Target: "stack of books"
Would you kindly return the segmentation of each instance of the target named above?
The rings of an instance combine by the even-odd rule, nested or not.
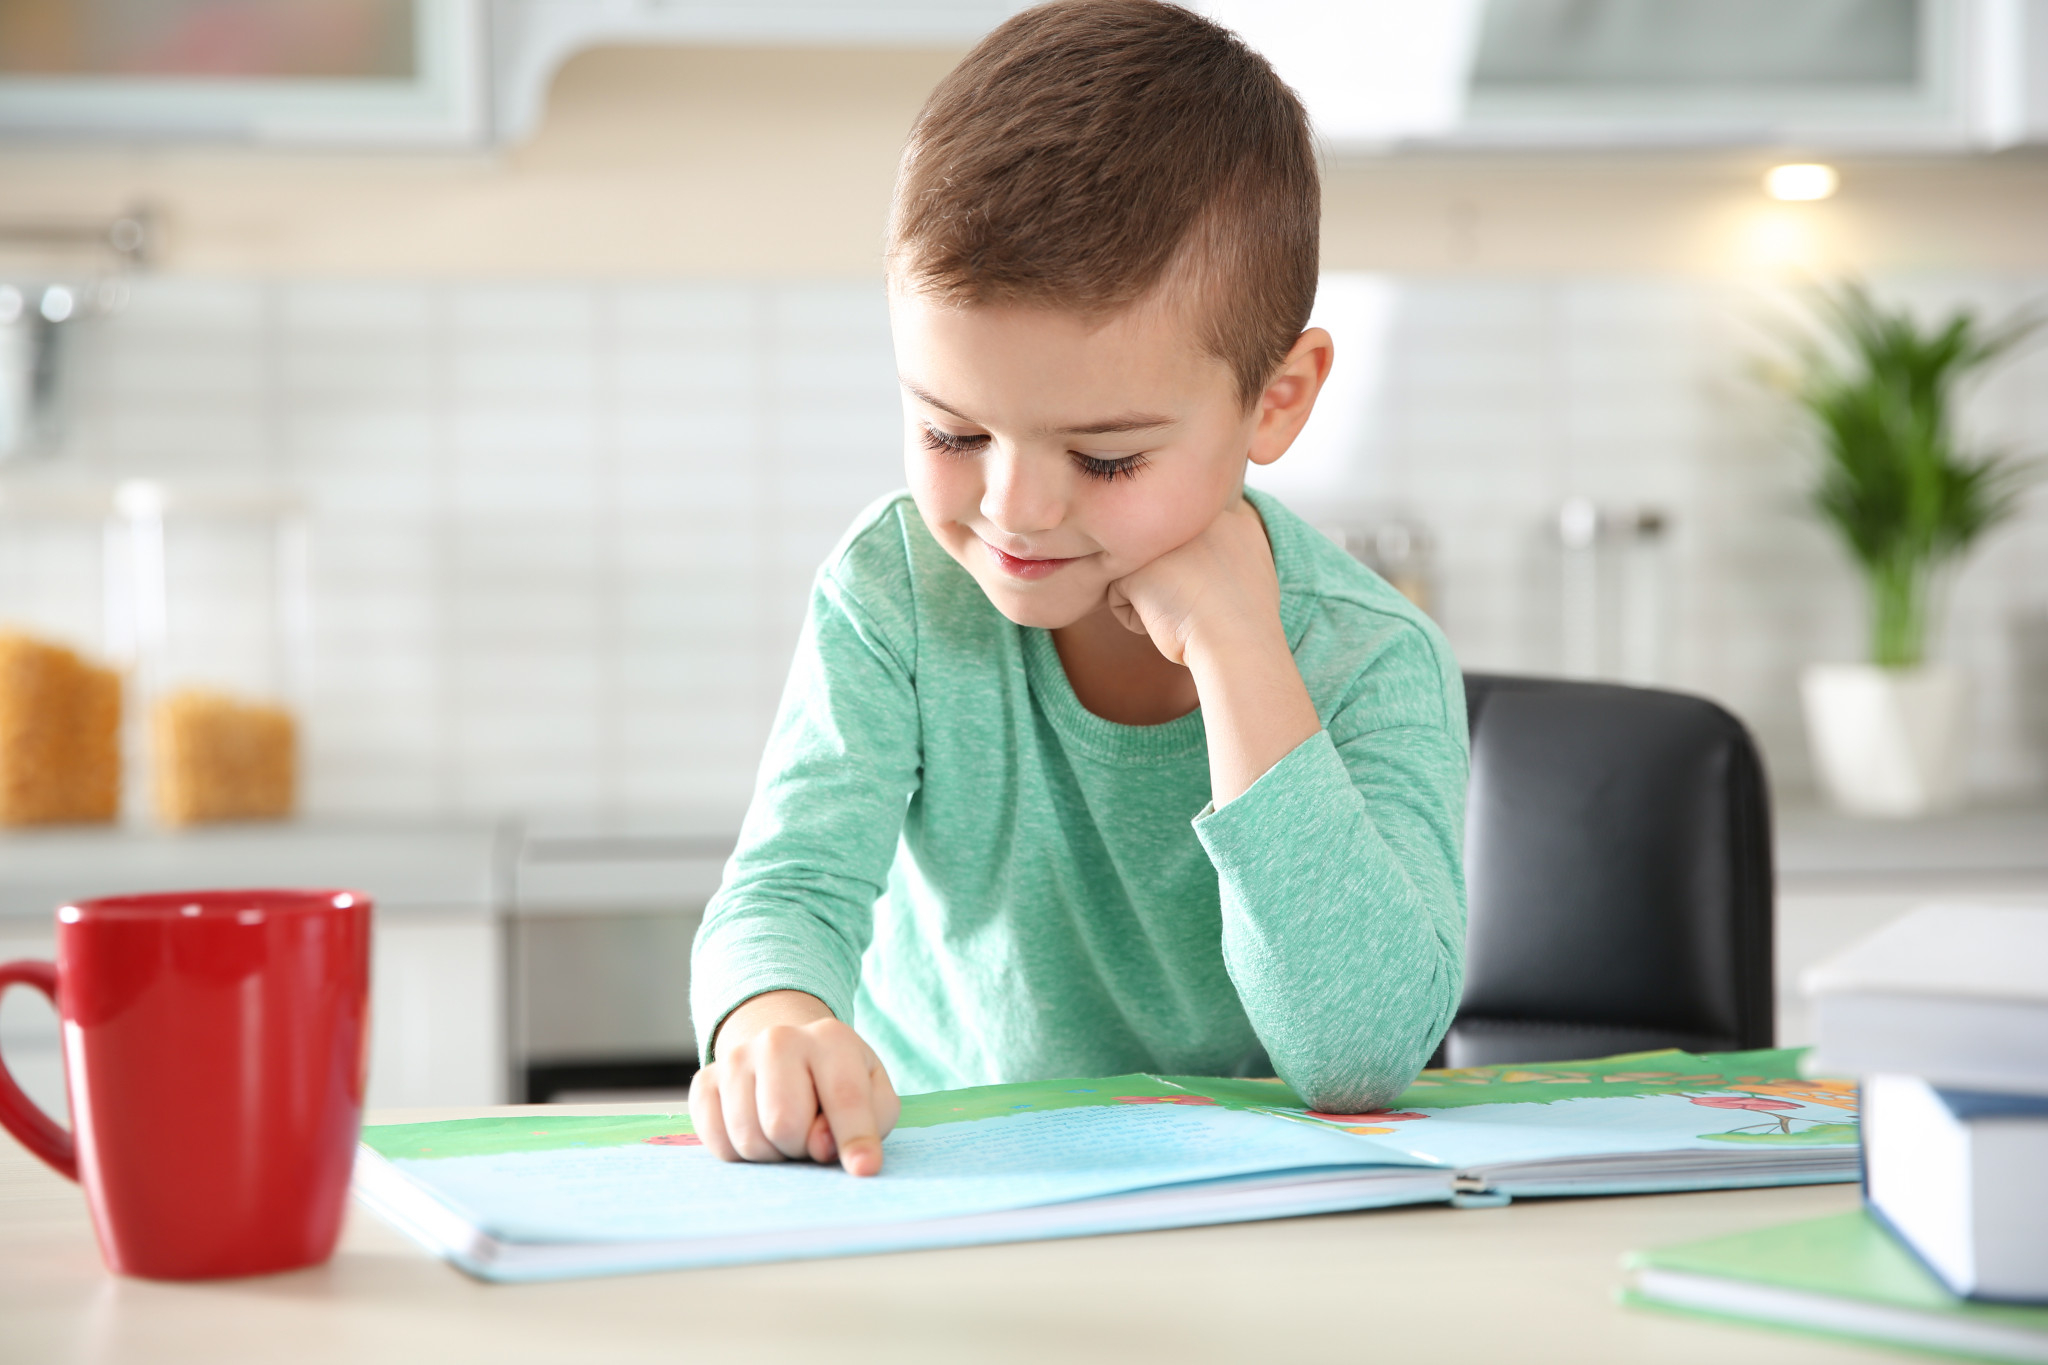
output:
[[[1641,1301],[1998,1359],[2048,1361],[2048,909],[1936,906],[1912,913],[1807,975],[1805,986],[1814,1001],[1817,1044],[1804,1065],[1810,1073],[1860,1076],[1865,1209],[1859,1213],[1636,1257],[1631,1296]]]

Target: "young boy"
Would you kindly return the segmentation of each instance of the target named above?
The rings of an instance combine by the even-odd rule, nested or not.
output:
[[[1141,1071],[1282,1076],[1317,1109],[1352,1113],[1385,1105],[1413,1078],[1447,1027],[1459,998],[1464,928],[1461,844],[1467,753],[1461,677],[1442,637],[1419,611],[1268,496],[1243,491],[1245,466],[1278,460],[1304,425],[1333,358],[1330,336],[1306,325],[1316,288],[1319,186],[1305,114],[1263,60],[1208,20],[1154,0],[1061,0],[1020,14],[990,34],[933,93],[908,141],[890,226],[887,285],[906,416],[909,490],[866,511],[823,567],[741,840],[693,948],[693,1011],[704,1060],[690,1097],[697,1133],[724,1159],[838,1161],[856,1175],[878,1171],[898,1091]]]

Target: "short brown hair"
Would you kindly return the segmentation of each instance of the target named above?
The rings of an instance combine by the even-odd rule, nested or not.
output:
[[[1021,303],[1065,308],[1100,317],[1129,306],[1182,268],[1214,283],[1203,321],[1203,347],[1231,367],[1246,405],[1255,401],[1307,324],[1317,285],[1320,198],[1314,147],[1303,105],[1265,61],[1228,30],[1177,5],[1150,0],[1055,0],[1016,15],[985,37],[930,95],[912,130],[900,166],[889,232],[890,267],[902,285],[952,304]]]

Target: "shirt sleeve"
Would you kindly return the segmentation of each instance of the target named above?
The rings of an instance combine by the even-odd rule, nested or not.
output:
[[[1435,653],[1421,629],[1414,628],[1370,669],[1317,734],[1304,741],[1228,805],[1197,814],[1195,830],[1219,875],[1224,961],[1251,1021],[1280,1076],[1321,1112],[1355,1113],[1385,1107],[1412,1081],[1451,1022],[1461,993],[1465,914],[1462,862],[1463,810],[1468,759],[1462,707],[1451,717]]]
[[[781,988],[804,991],[823,1001],[839,1019],[851,1022],[860,966],[919,771],[920,741],[911,641],[884,631],[828,571],[818,580],[740,839],[693,942],[690,1002],[701,1062],[710,1063],[717,1028],[732,1011],[751,997]]]

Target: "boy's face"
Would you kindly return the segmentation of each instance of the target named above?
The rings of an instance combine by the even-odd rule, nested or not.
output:
[[[999,611],[1017,624],[1058,630],[1104,608],[1108,585],[1194,538],[1240,496],[1247,456],[1258,457],[1259,410],[1245,411],[1230,367],[1200,349],[1181,310],[1145,302],[1093,326],[1076,314],[1041,308],[1009,306],[946,307],[902,288],[891,288],[892,331],[905,398],[907,479],[923,519],[938,542],[973,576]]]

